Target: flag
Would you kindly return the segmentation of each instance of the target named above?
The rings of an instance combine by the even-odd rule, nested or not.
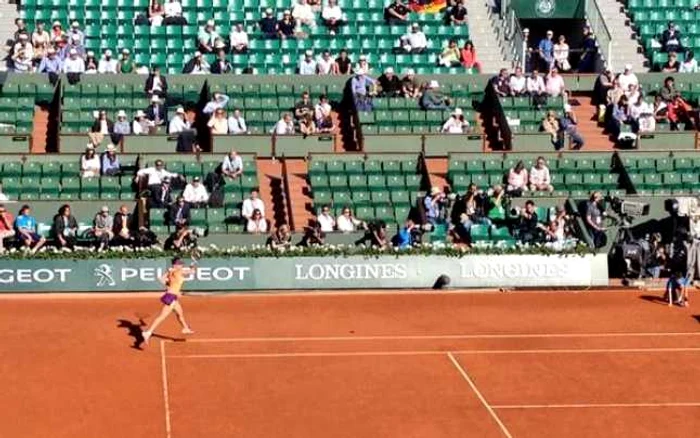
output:
[[[411,1],[410,7],[414,12],[419,13],[430,13],[435,14],[440,12],[447,7],[447,0],[434,0],[432,1],[428,0],[424,0],[425,4],[421,4],[416,1]]]

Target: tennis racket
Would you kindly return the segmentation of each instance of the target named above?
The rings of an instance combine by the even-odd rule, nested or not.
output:
[[[199,249],[195,248],[193,248],[190,252],[190,254],[189,254],[192,264],[196,266],[201,258],[202,257],[202,253]]]

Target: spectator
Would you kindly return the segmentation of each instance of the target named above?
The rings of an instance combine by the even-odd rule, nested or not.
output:
[[[16,73],[31,73],[33,69],[32,65],[33,61],[32,59],[26,51],[21,49],[16,51],[12,57],[13,63],[13,71]]]
[[[312,114],[307,113],[306,115],[299,120],[299,124],[300,132],[305,138],[308,136],[313,135],[317,133],[317,128],[315,124],[314,118]]]
[[[85,46],[85,36],[84,32],[80,30],[80,24],[76,21],[71,22],[71,27],[67,34],[71,37],[71,39],[75,42],[80,46]]]
[[[130,214],[126,205],[122,205],[114,216],[113,221],[113,235],[119,244],[130,242],[134,239],[132,232],[133,223],[131,214]]]
[[[566,39],[564,35],[559,35],[558,43],[554,45],[553,51],[554,59],[554,64],[558,70],[563,72],[567,72],[571,70],[571,66],[569,62],[569,46],[566,42]]]
[[[2,188],[2,184],[0,181],[0,202],[4,202],[9,201],[9,197],[4,193],[3,192]]]
[[[148,13],[148,18],[151,25],[155,27],[159,26],[163,23],[164,15],[164,7],[160,4],[159,0],[151,0],[149,4]]]
[[[189,121],[187,120],[185,112],[183,107],[179,106],[176,110],[175,116],[170,120],[168,128],[168,134],[178,134],[184,131],[189,130],[191,126]]]
[[[421,105],[424,110],[444,110],[449,109],[450,103],[450,99],[444,95],[439,88],[439,83],[435,80],[431,80],[421,98]]]
[[[365,74],[369,74],[371,72],[371,68],[368,62],[367,57],[366,55],[362,54],[359,57],[358,63],[355,69],[355,73],[361,70],[365,72]]]
[[[336,0],[328,0],[327,5],[323,9],[321,14],[324,24],[328,29],[331,35],[335,35],[338,31],[339,27],[345,24],[345,18],[342,10],[338,4]]]
[[[331,112],[332,112],[332,108],[328,101],[328,97],[324,94],[319,97],[319,102],[316,106],[314,112],[314,116],[316,124],[317,129],[321,132],[330,132],[334,129],[334,125]]]
[[[563,96],[566,90],[566,86],[563,78],[558,72],[557,68],[551,68],[550,72],[547,76],[546,83],[546,91],[548,95],[554,97]]]
[[[623,73],[618,76],[620,87],[624,90],[628,90],[630,85],[633,84],[637,86],[640,84],[637,77],[632,71],[632,64],[626,64]]]
[[[628,98],[629,103],[630,102],[636,102],[637,100],[641,95],[641,93],[638,87],[632,84],[629,89],[625,93],[625,94]]]
[[[578,71],[581,73],[594,73],[596,70],[595,66],[597,59],[598,45],[595,36],[590,27],[586,26],[584,28],[584,38],[582,46],[582,54],[578,66]]]
[[[539,42],[538,47],[538,52],[540,60],[541,67],[543,71],[548,72],[553,65],[554,61],[554,54],[553,33],[550,29],[546,33],[546,37]]]
[[[463,66],[467,69],[474,69],[478,72],[482,69],[479,62],[477,59],[475,48],[471,40],[467,40],[464,45],[460,52],[461,62]]]
[[[183,74],[208,74],[210,71],[210,67],[208,63],[202,56],[201,52],[196,51],[191,59],[184,65],[183,70]]]
[[[71,214],[71,210],[69,204],[64,204],[58,209],[58,214],[54,216],[51,232],[52,236],[56,239],[56,243],[59,248],[74,248],[77,239],[78,225],[75,217]]]
[[[669,103],[674,99],[676,95],[680,95],[680,92],[676,89],[675,84],[675,79],[671,76],[667,76],[664,81],[664,84],[660,90],[659,93],[664,102]]]
[[[243,159],[239,156],[235,150],[231,150],[227,156],[223,160],[221,167],[222,174],[227,177],[233,179],[239,178],[243,173]]]
[[[424,197],[423,204],[427,222],[433,225],[444,222],[444,213],[446,201],[446,197],[443,191],[439,187],[432,187],[429,195]]]
[[[165,25],[186,25],[187,21],[182,15],[183,12],[181,3],[177,0],[169,0],[164,6],[164,15],[165,17],[163,21]]]
[[[150,121],[146,118],[146,114],[142,110],[138,110],[135,114],[134,119],[132,123],[132,134],[137,135],[150,134],[150,129],[155,125]]]
[[[223,108],[219,108],[213,113],[208,122],[207,125],[210,129],[212,135],[226,135],[228,132],[228,124],[226,114]]]
[[[516,232],[517,235],[520,241],[527,244],[535,243],[538,237],[538,230],[540,230],[538,219],[534,202],[531,199],[525,202],[525,208],[521,210]]]
[[[125,110],[119,110],[117,114],[117,120],[113,126],[113,133],[120,135],[129,135],[131,132],[130,126],[128,121],[126,120],[127,116]]]
[[[560,119],[559,123],[562,133],[569,136],[573,149],[578,150],[584,146],[585,142],[582,136],[577,129],[578,121],[571,105],[565,103],[564,108],[564,116]],[[563,134],[562,138],[566,138]]]
[[[313,51],[306,49],[304,57],[300,61],[298,69],[300,75],[317,75],[317,63],[313,57]]]
[[[631,124],[633,133],[644,132],[653,132],[655,129],[655,120],[653,116],[653,111],[652,106],[646,103],[641,95],[640,95],[629,108],[630,124]]]
[[[336,222],[337,230],[344,233],[349,233],[354,232],[361,228],[365,228],[365,223],[357,219],[353,216],[352,212],[348,206],[343,207],[341,215],[338,216]]]
[[[509,84],[510,94],[513,96],[522,96],[527,94],[527,78],[523,75],[522,68],[518,66],[515,69],[515,73],[510,77]]]
[[[295,131],[294,124],[291,115],[288,113],[284,113],[279,121],[275,125],[273,132],[276,135],[294,135]]]
[[[519,160],[514,167],[509,170],[507,180],[507,191],[510,196],[522,196],[527,190],[527,186],[529,179],[528,171],[526,169],[522,160]]]
[[[404,77],[401,82],[401,86],[402,94],[405,98],[415,99],[419,98],[421,94],[421,88],[420,83],[416,77],[414,69],[408,69]]]
[[[106,176],[116,176],[121,174],[121,167],[119,159],[116,153],[116,148],[113,144],[109,144],[106,149],[106,152],[102,155],[101,164],[102,162],[101,168],[102,174]]]
[[[615,78],[613,81],[613,85],[611,89],[608,90],[607,94],[607,98],[606,103],[611,106],[617,105],[621,97],[625,95],[625,92],[620,85],[619,78]]]
[[[214,46],[215,42],[219,37],[218,33],[215,30],[215,24],[214,20],[208,20],[205,25],[200,31],[198,35],[198,50],[202,53],[214,53]]]
[[[99,63],[95,56],[94,51],[88,51],[84,60],[85,66],[85,74],[98,74],[98,67]]]
[[[389,6],[385,8],[384,13],[384,18],[387,24],[400,24],[405,23],[408,21],[410,10],[407,6],[403,4],[401,0],[393,0]]]
[[[106,206],[102,206],[99,212],[95,216],[93,220],[93,226],[91,232],[96,239],[98,244],[98,251],[101,251],[109,246],[110,241],[113,239],[114,235],[113,229],[114,225],[113,219],[109,212],[109,208]]]
[[[407,34],[401,37],[401,47],[405,52],[410,53],[422,53],[427,47],[427,39],[425,33],[423,33],[418,23],[413,23],[411,26],[411,31]]]
[[[130,56],[130,51],[126,48],[121,51],[121,57],[117,65],[117,72],[123,74],[129,74],[134,72],[135,66],[134,62]],[[165,95],[161,96],[164,97]]]
[[[148,167],[138,170],[137,175],[136,173],[137,182],[145,181],[146,185],[150,187],[155,187],[160,186],[163,179],[166,178],[176,178],[180,176],[177,173],[169,172],[165,167],[163,160],[157,159],[152,167]]]
[[[675,131],[680,129],[680,124],[685,124],[685,128],[696,130],[695,113],[691,105],[684,101],[679,94],[675,94],[673,99],[668,105],[668,110],[667,112],[671,127],[671,130]]]
[[[98,71],[99,73],[104,74],[110,73],[111,74],[115,74],[119,71],[117,69],[118,65],[118,61],[112,57],[112,51],[108,49],[104,51],[104,55],[100,61],[99,60]]]
[[[61,22],[55,20],[52,24],[52,28],[50,36],[52,41],[58,45],[63,45],[67,39],[64,38],[66,35],[62,28]],[[16,32],[15,40],[18,40]]]
[[[671,51],[668,55],[668,61],[661,66],[661,72],[670,73],[674,73],[679,71],[681,64],[678,62],[676,53]]]
[[[654,99],[654,103],[652,109],[654,118],[656,122],[668,122],[668,107],[667,103],[663,100],[661,96],[657,94]]]
[[[685,59],[681,65],[679,71],[682,73],[696,73],[700,71],[698,67],[697,61],[694,57],[694,52],[690,49],[686,54]]]
[[[335,62],[331,55],[330,51],[325,50],[321,56],[317,59],[317,73],[320,75],[329,75],[334,74],[333,70]]]
[[[550,140],[556,151],[562,149],[564,140],[560,134],[561,132],[560,125],[555,112],[550,110],[542,121],[541,130],[542,131],[550,134]]]
[[[321,213],[317,215],[316,221],[322,232],[326,233],[333,232],[336,226],[336,221],[330,212],[330,205],[323,205]]]
[[[232,72],[232,67],[230,63],[226,58],[226,54],[223,49],[219,49],[217,55],[217,59],[211,67],[211,74],[227,74]]]
[[[158,185],[149,185],[150,192],[151,196],[150,201],[149,208],[167,208],[173,203],[172,190],[170,177],[165,176]]]
[[[5,205],[0,204],[0,253],[4,252],[4,240],[15,236],[14,225],[14,219],[13,215],[6,210]]]
[[[95,153],[94,146],[90,145],[85,152],[81,157],[81,178],[91,178],[100,176],[101,166],[99,157]]]
[[[252,189],[249,198],[245,199],[242,204],[241,214],[244,219],[249,220],[251,219],[255,210],[259,211],[264,218],[265,212],[265,207],[263,201],[259,197],[259,193],[257,189]]]
[[[295,37],[295,34],[297,29],[297,25],[296,21],[292,17],[290,10],[284,10],[282,19],[277,23],[277,29],[279,36],[282,40]]]
[[[201,178],[199,176],[195,176],[191,183],[187,184],[184,190],[183,195],[184,199],[191,207],[196,208],[201,208],[206,207],[209,200],[209,195],[205,187],[201,182]]]
[[[395,238],[395,246],[399,248],[409,248],[413,246],[414,242],[414,235],[417,231],[416,226],[412,219],[408,218],[405,222],[404,226],[400,229]]]
[[[165,108],[160,99],[156,94],[151,97],[151,105],[147,108],[145,112],[146,118],[150,121],[156,126],[165,125],[167,120],[167,116]]]
[[[376,95],[376,81],[367,75],[365,69],[361,69],[356,71],[355,75],[351,80],[351,89],[356,107],[358,111],[371,111],[373,108],[372,96]]]
[[[311,6],[307,2],[307,0],[297,0],[297,3],[293,6],[292,11],[292,16],[297,24],[298,28],[297,30],[300,31],[302,25],[308,26],[313,30],[316,26],[316,20],[314,11]]]
[[[48,32],[44,28],[44,22],[37,22],[35,31],[31,34],[31,43],[34,49],[34,60],[40,60],[46,56],[48,50],[51,45],[51,38]]]
[[[391,67],[387,67],[382,75],[378,79],[379,86],[381,90],[379,93],[380,96],[387,97],[398,97],[401,92],[401,83],[398,77],[394,73],[394,69]]]
[[[192,230],[185,224],[180,224],[175,226],[175,230],[164,243],[165,250],[180,251],[196,246],[196,238]]]
[[[24,247],[30,250],[30,254],[34,254],[45,244],[46,240],[45,238],[37,233],[37,223],[35,218],[31,214],[31,208],[27,205],[23,205],[20,210],[15,222],[15,227],[18,239]]]
[[[339,55],[335,60],[335,62],[333,70],[334,74],[341,75],[348,75],[352,73],[352,60],[348,57],[348,53],[346,49],[342,49],[339,54]]]
[[[305,228],[305,232],[298,246],[303,247],[309,247],[320,246],[324,245],[326,234],[320,230],[318,223],[313,226]]]
[[[661,36],[661,45],[662,51],[667,52],[680,52],[684,51],[684,49],[681,42],[682,38],[681,33],[678,28],[673,21],[669,21],[668,25],[666,30],[664,30]]]
[[[467,242],[471,243],[471,230],[474,225],[483,225],[489,227],[493,224],[488,217],[484,215],[484,210],[477,201],[477,198],[480,194],[476,187],[470,188],[465,196],[465,212],[460,215],[460,223],[457,232],[461,239]]]
[[[15,42],[12,50],[12,54],[15,55],[20,51],[24,51],[27,56],[32,60],[34,56],[34,49],[30,40],[29,34],[25,33],[21,33],[19,36],[19,40]]]
[[[600,192],[593,192],[590,197],[585,210],[585,222],[593,240],[595,248],[601,248],[605,246],[607,242],[607,237],[605,233],[606,229],[603,225],[604,208],[602,207],[603,197]]]
[[[505,97],[509,96],[511,92],[510,87],[510,81],[509,74],[507,69],[504,68],[499,71],[499,74],[490,80],[490,82],[496,94],[500,97]]]
[[[247,126],[245,120],[241,114],[240,109],[236,108],[228,119],[227,123],[228,125],[228,132],[234,135],[247,134]]]
[[[69,51],[69,57],[64,61],[63,66],[63,72],[67,74],[79,74],[85,72],[85,63],[83,59],[78,56],[78,50],[72,47]]]
[[[468,25],[467,10],[464,4],[463,0],[456,0],[452,6],[448,8],[444,18],[445,24],[450,25]]]
[[[176,198],[176,202],[169,207],[169,211],[168,218],[171,225],[180,226],[186,226],[190,224],[191,220],[191,214],[190,210],[191,208],[189,204],[185,202],[185,198],[181,195]]]
[[[546,164],[544,157],[541,156],[537,158],[535,165],[531,169],[529,175],[529,183],[530,191],[541,191],[552,192],[554,189],[551,183],[551,178],[549,169]]]
[[[63,65],[61,59],[56,56],[56,52],[53,47],[49,47],[46,52],[46,56],[42,58],[37,70],[37,73],[45,73],[49,74],[49,77],[57,75],[61,73],[63,69]]]
[[[566,215],[566,211],[563,206],[556,206],[555,213],[549,221],[547,226],[543,228],[546,235],[546,240],[555,248],[562,248],[567,236],[567,226],[568,216]]]
[[[26,24],[24,20],[20,18],[16,18],[14,21],[16,28],[15,32],[14,32],[12,41],[15,42],[19,40],[22,34],[29,35],[29,32],[26,26]],[[59,25],[60,27],[60,22]]]
[[[287,249],[291,247],[291,239],[292,237],[288,225],[283,224],[268,238],[267,242],[267,246],[274,250],[281,249]]]
[[[166,98],[168,89],[168,85],[165,76],[162,75],[158,66],[154,66],[151,72],[146,80],[144,90],[150,99],[154,96],[162,98]]]
[[[487,199],[487,217],[492,221],[497,221],[501,222],[505,220],[506,216],[505,203],[505,192],[500,184],[497,184],[492,187],[491,194]]]
[[[304,117],[308,114],[314,114],[314,107],[310,99],[308,91],[304,91],[301,96],[301,100],[295,104],[295,118],[300,119]]]
[[[249,46],[249,39],[248,35],[245,31],[241,23],[237,23],[234,27],[230,34],[230,49],[232,53],[247,53]]]
[[[444,48],[438,59],[438,64],[447,67],[456,67],[461,65],[460,52],[455,39],[451,39],[448,44],[448,46]]]
[[[614,138],[618,138],[622,130],[622,126],[630,123],[628,105],[628,97],[624,95],[619,99],[618,103],[613,106],[612,115],[610,119],[609,124],[608,131],[612,134]]]
[[[607,66],[602,73],[598,76],[594,85],[594,96],[592,102],[593,104],[598,106],[599,110],[597,114],[600,122],[603,115],[604,117],[605,108],[607,101],[607,92],[612,89],[614,85],[614,80],[610,69]]]
[[[259,26],[263,34],[264,38],[269,39],[276,39],[278,36],[278,24],[277,20],[273,17],[273,11],[271,8],[267,8],[263,17],[259,22]]]
[[[205,114],[210,114],[214,113],[217,109],[221,109],[225,108],[228,103],[230,99],[227,95],[217,92],[212,93],[212,99],[206,104],[202,111]]]
[[[95,143],[100,143],[105,135],[107,136],[114,132],[114,125],[112,121],[107,117],[106,111],[102,110],[99,111],[97,119],[94,122],[91,128],[91,133],[101,134],[99,136],[95,136]]]
[[[463,134],[468,132],[470,128],[469,122],[464,118],[462,110],[460,108],[456,108],[452,113],[450,118],[443,124],[442,129],[442,133],[453,134]]]

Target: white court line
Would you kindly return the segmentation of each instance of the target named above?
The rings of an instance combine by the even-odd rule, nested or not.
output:
[[[567,334],[486,334],[462,335],[458,334],[450,335],[402,335],[392,336],[388,335],[366,336],[339,336],[317,337],[249,337],[227,338],[210,338],[188,339],[186,343],[225,343],[248,342],[289,342],[334,341],[358,341],[381,340],[446,340],[469,339],[511,339],[566,338],[604,338],[627,337],[662,337],[666,336],[673,337],[700,336],[700,332],[675,332],[659,333],[652,332],[646,333],[589,333]]]
[[[166,438],[171,438],[171,423],[170,412],[169,397],[168,382],[166,362],[165,346],[165,342],[161,341],[160,343],[161,361],[163,391],[164,402],[165,418]]]
[[[242,358],[279,358],[312,357],[342,357],[365,356],[384,356],[439,355],[445,354],[449,350],[417,350],[413,351],[369,351],[347,352],[317,352],[261,353],[219,354],[203,354],[173,355],[167,356],[171,358],[208,359]],[[505,355],[530,354],[583,354],[606,353],[652,353],[685,352],[700,352],[700,347],[677,348],[634,348],[626,349],[622,348],[614,349],[542,349],[520,350],[450,350],[455,354],[465,354],[486,355],[490,354]]]
[[[491,416],[496,422],[499,426],[504,435],[508,438],[513,438],[509,431],[489,404],[483,396],[467,373],[454,356],[450,351],[446,354],[454,366],[459,372],[463,378],[469,385]]]
[[[492,409],[504,410],[527,409],[571,409],[594,408],[628,408],[651,407],[700,407],[700,402],[670,402],[668,403],[620,403],[598,404],[554,404],[532,405],[492,405]]]

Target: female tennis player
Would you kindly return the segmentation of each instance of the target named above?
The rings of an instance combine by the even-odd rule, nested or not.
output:
[[[143,340],[147,343],[155,330],[173,311],[176,315],[178,322],[182,325],[182,334],[190,334],[194,333],[186,322],[183,309],[178,299],[182,294],[181,290],[186,276],[192,273],[196,272],[196,263],[192,263],[189,268],[185,268],[181,257],[174,257],[172,261],[172,266],[159,280],[166,288],[166,292],[161,296],[160,301],[164,305],[159,316],[154,320],[148,330],[142,332]]]

